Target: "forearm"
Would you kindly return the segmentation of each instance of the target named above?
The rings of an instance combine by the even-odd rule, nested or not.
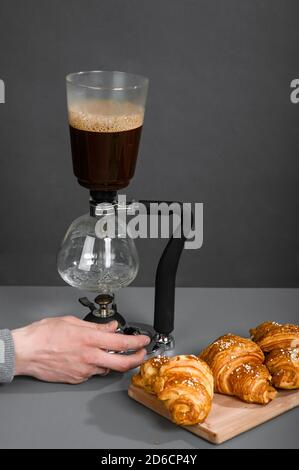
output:
[[[13,339],[10,331],[6,329],[0,331],[0,383],[4,383],[11,382],[14,376],[15,366],[15,352]]]

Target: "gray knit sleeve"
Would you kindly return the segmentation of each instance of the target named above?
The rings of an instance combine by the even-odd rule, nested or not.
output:
[[[13,380],[15,367],[15,353],[13,339],[10,330],[6,329],[0,331],[0,383],[10,382]]]

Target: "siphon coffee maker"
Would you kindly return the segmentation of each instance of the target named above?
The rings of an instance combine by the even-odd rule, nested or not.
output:
[[[152,339],[147,349],[149,354],[157,354],[174,347],[174,339],[172,334],[174,326],[175,283],[177,268],[185,240],[183,233],[178,237],[171,236],[162,254],[156,271],[154,317],[153,326],[138,323],[130,324],[118,310],[116,302],[116,295],[119,289],[128,286],[135,278],[138,272],[139,260],[134,240],[127,231],[123,221],[123,215],[142,203],[149,215],[151,203],[161,201],[136,201],[124,204],[119,202],[118,191],[128,186],[134,174],[143,124],[148,86],[148,79],[142,76],[120,72],[98,71],[90,71],[69,74],[66,79],[68,112],[73,168],[74,173],[80,185],[88,189],[90,194],[89,205],[89,212],[74,220],[66,232],[58,254],[57,265],[59,274],[65,282],[72,286],[96,294],[94,302],[85,297],[79,299],[80,303],[90,310],[84,320],[99,323],[117,320],[120,332],[127,334],[147,334]],[[107,232],[107,226],[111,220],[118,229],[112,235]]]

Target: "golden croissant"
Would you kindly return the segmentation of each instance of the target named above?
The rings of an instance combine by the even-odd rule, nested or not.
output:
[[[192,425],[204,421],[210,412],[213,396],[213,375],[206,363],[197,357],[192,355],[181,355],[170,358],[164,357],[159,357],[151,359],[142,364],[139,374],[133,376],[132,381],[133,384],[143,388],[150,393],[155,393],[160,401],[161,400],[169,411],[172,419],[176,424],[183,425]]]
[[[132,384],[144,389],[148,392],[152,394],[156,393],[154,389],[155,381],[162,365],[169,362],[169,358],[165,356],[158,356],[147,360],[141,364],[139,373],[132,377]]]
[[[270,385],[271,376],[265,365],[263,365],[264,355],[259,346],[252,341],[232,334],[226,334],[215,341],[205,349],[202,352],[199,357],[208,363],[211,369],[214,377],[214,391],[219,393],[236,396],[248,403],[253,403],[266,404],[275,397],[276,393],[275,389]]]
[[[274,322],[267,321],[263,323],[255,328],[251,329],[250,332],[252,340],[257,343],[264,352],[269,352],[274,349],[278,349],[293,348],[299,347],[299,326],[291,324],[281,324]]]
[[[251,337],[261,348],[266,354],[265,364],[268,368],[272,376],[272,382],[275,387],[285,389],[294,389],[299,388],[299,326],[291,324],[282,324],[268,321],[250,330]]]

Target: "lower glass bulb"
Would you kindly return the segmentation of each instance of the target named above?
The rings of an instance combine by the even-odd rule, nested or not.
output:
[[[99,292],[113,294],[122,287],[128,286],[135,278],[138,272],[139,264],[138,255],[134,241],[127,233],[125,237],[119,231],[119,224],[117,233],[112,237],[106,236],[104,232],[99,231],[98,217],[93,217],[88,214],[86,214],[73,221],[62,242],[58,256],[57,263],[58,271],[63,280],[70,285],[79,289],[95,292]],[[119,223],[115,215],[115,220]]]

